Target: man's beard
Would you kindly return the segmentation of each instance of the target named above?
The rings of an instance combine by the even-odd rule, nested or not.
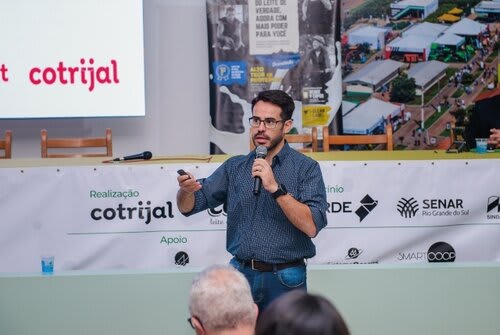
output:
[[[278,146],[283,139],[285,135],[282,132],[280,135],[270,141],[269,147],[267,147],[268,152],[271,151]],[[256,147],[258,146],[255,140],[255,136],[259,135],[257,134],[255,134],[253,140],[254,146]]]

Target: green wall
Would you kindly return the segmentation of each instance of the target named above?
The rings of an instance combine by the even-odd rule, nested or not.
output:
[[[424,264],[411,266],[365,265],[309,266],[309,291],[328,296],[345,317],[353,335],[413,335],[436,334],[443,335],[500,334],[500,264]],[[76,272],[60,273],[53,276],[29,275],[0,275],[0,335],[33,335],[38,334],[57,335],[100,334],[141,335],[172,334],[181,335],[193,333],[186,321],[188,316],[187,297],[192,278],[199,269],[190,268],[155,272],[116,272],[102,273]]]

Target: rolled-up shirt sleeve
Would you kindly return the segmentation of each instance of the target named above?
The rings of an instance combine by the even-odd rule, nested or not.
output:
[[[304,178],[302,181],[299,201],[309,206],[315,226],[316,226],[317,233],[327,225],[326,211],[328,206],[326,198],[326,193],[325,186],[320,167],[318,163],[314,162],[303,174]]]
[[[210,208],[214,208],[224,203],[227,196],[227,176],[225,164],[222,164],[210,177],[198,179],[203,188],[194,193],[195,199],[195,203],[193,208],[190,212],[184,213],[185,216],[189,216]]]

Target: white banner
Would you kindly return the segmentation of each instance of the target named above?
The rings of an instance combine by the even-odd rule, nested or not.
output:
[[[55,271],[82,269],[98,270],[119,269],[155,269],[182,266],[205,266],[212,263],[225,263],[232,257],[225,251],[226,215],[222,206],[187,218],[180,214],[174,202],[177,190],[176,171],[180,168],[191,171],[198,178],[208,176],[220,163],[202,164],[159,164],[20,168],[0,168],[0,214],[0,272],[39,272],[41,255],[55,255]],[[500,180],[498,175],[500,160],[443,160],[439,161],[420,161],[320,162],[324,177],[329,204],[328,225],[315,239],[318,254],[309,263],[349,264],[354,263],[405,263],[447,261],[500,261]]]

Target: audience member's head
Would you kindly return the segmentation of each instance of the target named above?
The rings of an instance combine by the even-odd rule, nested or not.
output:
[[[199,273],[193,281],[191,288],[189,300],[190,323],[196,331],[196,334],[253,334],[258,312],[258,308],[253,300],[247,279],[240,272],[228,265],[214,265]]]
[[[317,295],[309,294],[303,290],[296,290],[287,293],[278,298],[269,305],[261,314],[257,323],[256,330],[256,335],[349,335],[349,331],[345,322],[340,314],[334,306],[325,298]]]

